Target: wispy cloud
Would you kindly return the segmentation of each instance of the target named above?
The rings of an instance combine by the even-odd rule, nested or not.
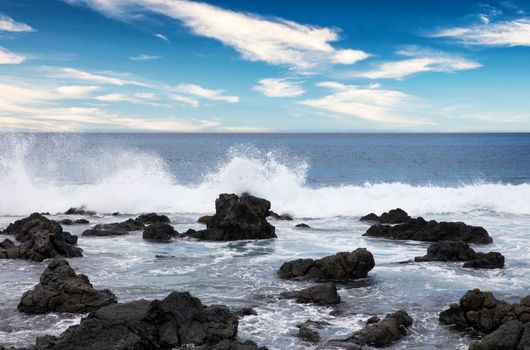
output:
[[[25,61],[26,57],[19,54],[16,54],[2,47],[0,47],[0,64],[19,64]]]
[[[253,89],[259,92],[268,97],[296,97],[302,95],[306,91],[296,83],[292,81],[286,79],[274,78],[267,78],[265,79],[261,79],[258,84]]]
[[[197,99],[186,96],[174,94],[173,94],[169,97],[173,100],[182,104],[187,105],[194,107],[198,107],[200,106],[200,102]]]
[[[100,87],[98,86],[88,86],[72,85],[68,85],[66,86],[59,86],[56,90],[61,96],[73,98],[83,98],[88,96],[92,93],[100,89]]]
[[[69,79],[77,81],[82,81],[103,84],[115,85],[119,86],[132,85],[146,87],[148,86],[148,84],[135,80],[126,79],[116,74],[106,73],[94,73],[74,68],[66,67],[45,67],[45,69],[49,74],[52,77],[56,78]]]
[[[432,35],[434,37],[444,37],[453,38],[458,41],[468,45],[499,46],[530,46],[530,18],[521,18],[510,21],[504,21],[492,22],[488,20],[478,25],[474,25],[467,27],[456,27],[444,29],[437,32]]]
[[[360,77],[372,79],[402,79],[408,76],[424,72],[448,72],[450,73],[463,70],[468,70],[481,67],[481,63],[454,55],[436,51],[412,48],[407,50],[398,51],[397,54],[409,57],[408,59],[380,63],[375,69],[362,72],[357,72],[352,75],[355,77]]]
[[[235,103],[239,102],[239,97],[237,96],[224,95],[225,90],[214,90],[205,88],[195,84],[180,84],[173,89],[177,92],[189,94],[196,96],[201,97],[205,99],[216,101],[221,101],[229,103]]]
[[[155,35],[154,33],[154,36],[164,41],[169,42],[169,39],[167,38],[168,37],[160,33],[156,33]]]
[[[6,15],[0,14],[0,31],[13,32],[33,32],[34,30],[32,27],[27,24],[20,22],[18,22]]]
[[[336,48],[330,44],[339,40],[339,31],[334,28],[318,27],[300,24],[292,21],[276,18],[266,18],[256,15],[228,10],[200,2],[181,0],[123,0],[119,1],[101,0],[76,0],[70,2],[83,3],[96,9],[107,15],[121,18],[129,16],[135,16],[140,11],[148,11],[171,17],[181,22],[195,34],[217,40],[239,52],[244,59],[252,61],[260,61],[275,65],[283,65],[304,70],[310,69],[322,64],[351,64],[368,57],[368,54],[360,50]]]
[[[156,60],[160,58],[160,56],[143,54],[140,54],[140,55],[129,57],[128,58],[133,61],[147,61]]]

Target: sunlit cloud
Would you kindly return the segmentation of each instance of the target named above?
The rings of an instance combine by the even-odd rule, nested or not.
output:
[[[19,64],[25,61],[26,57],[19,54],[14,53],[2,47],[0,47],[0,64]]]
[[[218,90],[208,89],[195,84],[180,84],[174,88],[177,92],[189,94],[197,96],[206,99],[216,101],[221,101],[229,103],[235,103],[239,102],[239,97],[237,96],[224,95],[224,90]]]
[[[296,97],[302,95],[306,91],[295,82],[286,79],[272,78],[267,78],[265,79],[261,79],[258,84],[252,89],[259,92],[268,97]]]
[[[9,16],[0,14],[0,31],[13,32],[31,32],[35,31],[32,27],[25,23],[15,21],[15,20],[10,17]]]

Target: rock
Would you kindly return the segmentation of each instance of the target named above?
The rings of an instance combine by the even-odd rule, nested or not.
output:
[[[73,220],[69,219],[63,219],[63,220],[59,222],[63,225],[73,225],[74,221],[73,223]]]
[[[303,323],[297,326],[299,328],[298,337],[306,341],[314,343],[319,342],[321,339],[319,332],[319,330],[330,324],[326,322],[322,321],[316,321],[308,320]]]
[[[422,257],[417,257],[413,260],[417,262],[436,261],[446,262],[451,261],[457,262],[461,261],[466,262],[463,267],[492,269],[495,268],[504,268],[504,256],[501,254],[496,252],[484,253],[476,253],[467,243],[460,241],[441,241],[430,244],[426,255]]]
[[[101,224],[96,225],[92,228],[84,231],[82,234],[84,236],[114,236],[125,235],[132,231],[141,230],[145,228],[144,224],[134,219],[129,219],[122,222],[117,223]]]
[[[89,221],[86,219],[78,219],[74,220],[68,219],[63,219],[60,223],[63,225],[84,224],[89,224]]]
[[[475,342],[470,345],[469,350],[519,350],[530,349],[530,342],[528,341],[530,337],[530,324],[524,325],[519,321],[514,320],[506,323],[490,334],[485,336],[482,340]]]
[[[25,259],[40,262],[47,258],[66,257],[82,257],[82,249],[74,246],[77,242],[77,236],[72,235],[68,232],[64,232],[60,224],[45,217],[37,213],[33,213],[29,217],[15,221],[6,228],[2,233],[15,235],[15,238],[22,243],[17,246],[13,244],[5,247],[0,247],[0,259]]]
[[[166,223],[154,223],[144,229],[143,234],[143,239],[152,241],[163,242],[167,242],[175,238],[179,233],[170,225]]]
[[[239,318],[242,318],[246,316],[255,316],[259,314],[254,310],[255,309],[249,307],[245,307],[234,312]]]
[[[164,223],[168,224],[170,223],[170,219],[165,215],[159,215],[155,213],[149,213],[147,214],[143,214],[137,217],[135,220],[140,223],[145,224]]]
[[[0,241],[0,249],[6,249],[13,248],[15,247],[15,243],[8,239],[4,239],[1,243]]]
[[[96,213],[95,211],[85,210],[87,209],[83,206],[78,208],[72,207],[65,212],[64,214],[69,215],[95,215]]]
[[[296,225],[295,224],[295,228],[310,228],[310,226],[304,223],[300,223]]]
[[[428,242],[449,241],[463,241],[468,243],[485,244],[492,243],[492,239],[484,228],[475,226],[467,225],[461,222],[437,222],[433,220],[428,222],[420,217],[416,219],[411,219],[405,223],[399,224],[393,226],[389,225],[383,225],[379,224],[371,226],[363,236],[391,239],[424,241]]]
[[[344,341],[348,342],[352,342],[356,344],[364,346],[383,347],[389,346],[403,337],[407,333],[407,329],[413,324],[413,319],[402,309],[391,314],[389,314],[381,321],[367,326],[361,330],[353,334],[353,335]]]
[[[208,221],[206,230],[194,231],[189,231],[190,236],[201,240],[218,241],[251,240],[276,238],[275,229],[266,219],[270,208],[270,201],[245,194],[240,197],[234,194],[221,194],[215,203],[216,209],[216,213]]]
[[[34,289],[24,293],[18,306],[18,310],[25,313],[37,314],[55,312],[86,313],[107,305],[117,303],[117,297],[108,290],[95,290],[86,276],[81,274],[77,275],[65,259],[55,259],[48,266],[40,277],[40,283],[36,285]]]
[[[336,285],[332,283],[321,284],[298,291],[280,293],[281,298],[296,299],[296,302],[301,303],[312,303],[320,305],[332,305],[340,303],[340,297],[337,292]]]
[[[375,266],[373,255],[365,248],[359,248],[352,252],[341,252],[334,255],[315,260],[311,259],[299,259],[284,263],[278,271],[278,277],[286,279],[297,279],[331,281],[347,281],[366,277],[368,272]]]
[[[361,217],[360,220],[360,221],[364,221],[379,222],[379,216],[374,213],[371,213]]]
[[[290,215],[285,213],[281,214],[282,215],[276,213],[273,211],[269,210],[269,216],[273,219],[277,220],[292,221],[293,219],[294,218]]]
[[[380,318],[377,316],[373,316],[369,318],[366,322],[367,325],[374,324],[380,322]]]
[[[207,225],[209,220],[213,217],[209,215],[206,215],[201,217],[196,221],[199,223],[201,223]]]
[[[403,223],[409,221],[411,218],[405,211],[399,208],[396,208],[384,213],[379,216],[373,213],[371,213],[360,218],[360,221],[368,221],[377,222],[383,224],[394,224]]]
[[[38,338],[36,350],[60,350],[64,349],[75,350],[98,350],[102,349],[125,350],[149,350],[178,348],[182,346],[195,346],[199,349],[238,350],[256,350],[265,348],[259,348],[252,342],[239,342],[235,340],[238,324],[238,318],[224,305],[204,306],[201,301],[187,292],[172,292],[165,299],[151,301],[141,300],[120,304],[109,305],[101,308],[82,319],[80,325],[70,327],[58,337],[46,337]]]
[[[78,219],[73,222],[76,224],[88,224],[90,223],[89,220],[85,219]]]

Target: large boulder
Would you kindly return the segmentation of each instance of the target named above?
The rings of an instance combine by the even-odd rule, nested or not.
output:
[[[162,242],[169,242],[180,234],[172,226],[166,223],[154,223],[145,228],[143,232],[143,239],[151,241]]]
[[[15,240],[22,242],[16,246],[12,241],[6,242],[0,247],[0,259],[24,259],[36,261],[42,261],[47,258],[66,257],[78,257],[82,256],[82,250],[74,245],[77,243],[77,236],[72,235],[68,232],[64,232],[60,224],[37,213],[33,213],[29,217],[15,221],[8,226],[3,232],[5,234],[15,235]]]
[[[299,303],[312,303],[320,305],[332,305],[340,303],[340,296],[338,295],[336,285],[332,283],[325,283],[297,291],[280,293],[280,297],[290,299],[295,299]]]
[[[200,240],[221,241],[267,239],[276,238],[275,227],[268,223],[266,218],[269,214],[270,205],[269,201],[246,194],[244,194],[240,197],[234,194],[221,194],[215,202],[216,212],[208,221],[206,230],[196,231],[189,231],[189,235]]]
[[[400,208],[396,208],[384,213],[379,216],[373,213],[371,213],[360,218],[360,221],[366,221],[377,222],[383,224],[394,224],[403,223],[409,221],[411,218],[405,211]]]
[[[504,324],[496,330],[479,341],[475,342],[470,345],[469,350],[525,350],[530,349],[530,323],[524,324],[519,321],[513,320]]]
[[[87,276],[80,274],[78,276],[65,259],[56,259],[51,262],[40,277],[40,283],[36,285],[34,289],[24,293],[18,306],[18,310],[25,313],[39,314],[43,313],[56,312],[84,313],[92,311],[107,305],[117,303],[117,299],[115,295],[108,290],[98,290],[94,289]]]
[[[278,271],[278,277],[286,279],[298,279],[324,281],[345,281],[363,278],[367,276],[368,272],[374,268],[375,264],[373,256],[366,248],[359,248],[352,252],[340,252],[332,256],[325,257],[317,260],[311,259],[299,259],[284,263]]]
[[[101,308],[82,319],[79,325],[68,328],[64,333],[57,337],[50,336],[39,338],[37,342],[36,350],[98,350],[102,349],[125,350],[150,350],[178,348],[182,346],[194,346],[199,349],[238,350],[260,350],[254,343],[241,343],[236,340],[238,321],[237,317],[224,305],[208,306],[203,305],[201,301],[187,292],[172,292],[165,299],[151,301],[141,300],[120,304],[109,305]]]
[[[122,222],[105,224],[96,224],[93,228],[83,231],[82,236],[116,236],[127,235],[130,231],[134,231],[143,230],[146,226],[141,222],[134,219],[129,219]]]
[[[155,213],[146,213],[148,214],[143,214],[134,219],[138,222],[145,224],[145,225],[157,223],[164,223],[168,224],[170,223],[170,219],[165,215],[159,215]]]
[[[404,240],[412,240],[429,242],[448,241],[463,241],[468,243],[485,244],[492,243],[492,239],[484,228],[481,227],[468,225],[462,222],[438,222],[434,220],[427,221],[420,217],[418,218],[409,220],[405,223],[394,225],[384,225],[378,224],[371,226],[363,236],[391,239]]]
[[[441,241],[430,244],[426,256],[414,258],[416,262],[440,261],[445,262],[465,262],[464,267],[489,269],[500,268],[504,268],[504,256],[498,252],[480,253],[475,252],[467,243],[460,241]]]

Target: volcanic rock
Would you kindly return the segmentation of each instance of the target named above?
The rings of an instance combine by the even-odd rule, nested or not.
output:
[[[296,302],[301,303],[312,303],[320,305],[332,305],[340,303],[340,296],[338,295],[336,285],[332,283],[324,283],[326,284],[321,284],[298,291],[290,292],[286,292],[279,294],[283,298],[292,299],[296,299]]]
[[[439,241],[431,244],[427,251],[427,255],[413,259],[417,262],[438,261],[446,262],[450,261],[459,262],[465,262],[464,267],[489,269],[500,268],[504,268],[504,256],[498,252],[482,253],[475,252],[467,243],[460,241]]]

